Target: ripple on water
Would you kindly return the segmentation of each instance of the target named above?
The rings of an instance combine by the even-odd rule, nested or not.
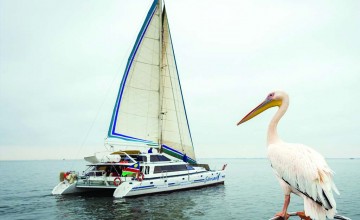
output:
[[[200,161],[221,168],[223,163],[228,163],[225,185],[216,186],[193,190],[123,199],[114,199],[110,196],[52,196],[51,191],[58,181],[59,171],[82,169],[85,164],[81,161],[26,161],[0,162],[0,172],[3,176],[0,191],[0,209],[1,219],[137,219],[263,219],[267,219],[282,208],[283,196],[281,189],[271,170],[269,163],[264,159],[213,159]],[[355,220],[360,218],[360,213],[358,207],[360,207],[360,168],[360,160],[328,160],[329,165],[336,171],[335,181],[342,195],[336,197],[338,209],[340,213]],[[292,196],[289,211],[303,210],[303,202],[296,196]],[[5,171],[21,169],[24,174],[22,178]]]

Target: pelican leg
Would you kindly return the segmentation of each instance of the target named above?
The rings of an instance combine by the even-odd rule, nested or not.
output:
[[[312,220],[310,217],[306,216],[305,212],[303,211],[304,212],[299,212],[295,213],[301,218],[299,219],[306,220]]]
[[[290,201],[290,195],[285,195],[284,203],[282,211],[275,214],[277,215],[274,216],[278,216],[286,220],[289,218],[289,214],[287,213],[287,209],[289,205]]]

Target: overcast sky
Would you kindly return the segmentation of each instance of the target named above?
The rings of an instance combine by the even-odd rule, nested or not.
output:
[[[360,157],[360,1],[296,1],[188,0],[167,0],[166,4],[175,52],[189,120],[197,157],[266,157],[266,128],[277,108],[267,111],[237,128],[236,123],[251,110],[264,100],[268,93],[274,90],[284,90],[290,95],[290,105],[288,111],[279,124],[278,131],[281,138],[287,142],[302,143],[312,147],[327,157]],[[32,1],[0,0],[0,160],[15,159],[48,159],[81,158],[102,150],[117,92],[127,59],[151,4],[152,0],[122,1],[64,1],[36,0]]]

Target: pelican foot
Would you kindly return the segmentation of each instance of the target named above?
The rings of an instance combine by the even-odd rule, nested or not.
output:
[[[298,212],[296,213],[298,217],[299,215],[300,219],[305,220],[312,220],[310,217],[306,216],[305,212],[303,210],[302,212]]]
[[[290,215],[289,214],[285,212],[286,213],[282,212],[279,212],[274,215],[280,217],[280,219],[284,219],[285,220],[289,219]]]

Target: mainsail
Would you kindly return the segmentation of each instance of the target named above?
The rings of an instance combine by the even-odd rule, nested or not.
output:
[[[108,133],[108,137],[120,138],[126,140],[151,144],[158,143],[159,137],[159,127],[158,123],[159,113],[159,80],[160,62],[159,58],[160,44],[160,38],[159,34],[160,30],[160,11],[155,1],[150,9],[143,25],[139,33],[136,41],[127,63],[122,81],[121,82]]]
[[[119,138],[127,141],[144,143],[150,145],[159,146],[163,152],[180,159],[185,159],[191,163],[196,163],[195,154],[180,83],[170,32],[166,10],[162,10],[161,1],[155,0],[150,9],[141,29],[129,58],[119,90],[108,132],[108,138]]]

